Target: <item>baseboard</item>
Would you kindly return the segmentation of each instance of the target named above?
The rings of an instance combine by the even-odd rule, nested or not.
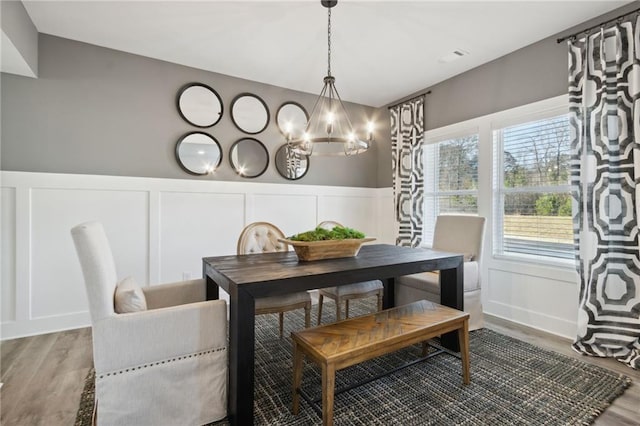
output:
[[[486,321],[493,322],[505,322],[517,325],[521,329],[525,331],[530,331],[541,332],[552,335],[559,338],[564,339],[570,342],[572,338],[563,334],[529,324],[499,315],[491,314],[484,312],[484,316]]]

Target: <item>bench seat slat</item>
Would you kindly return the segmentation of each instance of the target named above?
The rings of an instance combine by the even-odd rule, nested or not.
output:
[[[342,360],[348,360],[366,353],[370,358],[394,351],[397,349],[384,350],[384,348],[396,347],[399,349],[460,328],[460,323],[469,314],[460,311],[423,300],[399,307],[318,327],[297,331],[292,336],[308,355],[316,361],[336,362],[338,369],[345,367],[339,365]],[[378,355],[371,355],[372,351],[381,350]]]

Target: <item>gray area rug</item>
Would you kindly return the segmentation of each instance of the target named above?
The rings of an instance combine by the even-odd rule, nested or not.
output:
[[[426,361],[336,396],[334,422],[338,425],[589,425],[632,383],[630,378],[529,344],[483,328],[470,334],[471,368],[471,385],[462,385],[460,360],[447,354],[438,355]],[[278,315],[263,315],[256,318],[256,383],[254,413],[257,425],[300,425],[321,424],[321,418],[302,399],[300,415],[291,415],[291,338],[278,339]],[[337,388],[388,370],[420,356],[420,346],[415,346],[339,371],[336,378]],[[93,408],[93,370],[87,378],[76,420],[76,426],[90,425]],[[321,393],[319,368],[306,362],[303,377],[303,387],[309,394],[319,397]],[[302,310],[285,314],[285,337],[293,330],[302,328],[304,323]],[[373,304],[352,302],[353,314],[373,312]],[[330,321],[334,315],[333,304],[327,303],[323,323]]]

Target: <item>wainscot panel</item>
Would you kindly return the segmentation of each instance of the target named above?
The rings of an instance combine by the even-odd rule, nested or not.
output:
[[[0,249],[2,254],[0,268],[0,280],[8,285],[2,285],[0,295],[0,308],[1,320],[3,323],[17,320],[16,317],[15,307],[16,303],[15,268],[16,223],[15,208],[15,188],[2,188],[0,192],[0,235],[2,236]]]
[[[575,338],[578,300],[577,287],[574,272],[570,270],[550,271],[541,271],[539,267],[519,264],[514,266],[517,271],[512,268],[495,268],[490,266],[488,270],[487,279],[483,281],[483,308],[486,313],[569,338]]]
[[[162,192],[160,196],[159,256],[160,271],[157,282],[170,282],[200,277],[202,268],[201,258],[210,253],[235,254],[237,238],[244,225],[245,194],[196,193],[176,192]]]

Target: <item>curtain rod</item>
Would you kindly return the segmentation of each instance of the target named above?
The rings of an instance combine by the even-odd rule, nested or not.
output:
[[[390,109],[403,103],[426,95],[431,94],[431,90],[427,90],[427,91],[408,97],[400,101],[390,105],[386,108]]]
[[[591,27],[582,30],[558,39],[557,38],[557,43],[560,43],[568,39],[574,38],[578,35],[585,33],[589,33],[592,29],[601,28],[611,23],[616,21],[621,20],[626,17],[640,12],[640,7],[630,12],[628,12],[616,17],[600,23]]]

